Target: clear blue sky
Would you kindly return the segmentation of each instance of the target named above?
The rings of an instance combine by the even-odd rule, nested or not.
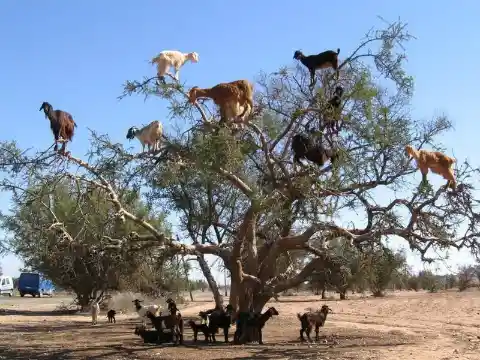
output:
[[[115,141],[125,141],[126,130],[132,125],[146,123],[154,119],[165,121],[165,101],[153,98],[144,103],[142,96],[116,101],[124,81],[154,74],[154,68],[146,62],[161,50],[176,49],[186,52],[197,51],[201,61],[196,64],[187,63],[180,72],[181,80],[188,80],[187,85],[209,87],[219,82],[247,78],[253,79],[260,70],[273,71],[284,65],[293,63],[293,52],[300,48],[308,54],[339,47],[343,58],[352,51],[369,28],[380,23],[375,15],[380,15],[389,20],[396,20],[399,16],[409,23],[409,31],[419,39],[408,44],[408,70],[415,78],[414,117],[427,118],[445,111],[455,123],[455,132],[443,141],[459,160],[468,157],[475,165],[480,148],[478,139],[479,119],[478,81],[480,74],[477,64],[480,53],[480,28],[477,24],[480,17],[480,3],[472,1],[452,2],[405,1],[400,3],[384,1],[345,2],[341,3],[308,0],[300,1],[257,1],[245,0],[240,3],[219,0],[172,2],[145,0],[133,2],[106,1],[33,1],[0,1],[0,97],[2,104],[1,140],[15,139],[24,147],[48,148],[53,141],[48,122],[38,110],[43,101],[49,101],[54,107],[70,111],[79,126],[71,151],[78,157],[86,152],[89,134],[87,128],[109,133]],[[0,260],[6,273],[17,275],[20,262],[12,255]],[[465,254],[451,256],[453,265],[469,260]],[[1,196],[0,207],[4,209],[8,206],[8,197]],[[418,268],[421,264],[411,256],[409,261]]]

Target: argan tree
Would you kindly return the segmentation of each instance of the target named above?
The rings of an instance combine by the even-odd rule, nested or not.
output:
[[[159,153],[134,155],[120,144],[112,142],[107,135],[92,134],[91,155],[86,162],[73,155],[64,157],[24,153],[12,143],[4,143],[0,152],[0,162],[10,181],[27,178],[26,174],[51,173],[67,176],[100,190],[113,205],[117,221],[135,223],[144,230],[108,240],[119,251],[133,243],[156,242],[157,250],[170,254],[190,254],[197,260],[219,306],[223,301],[204,255],[219,257],[231,274],[231,292],[229,302],[239,311],[260,310],[271,297],[302,283],[315,271],[340,268],[343,260],[328,245],[338,237],[347,238],[352,245],[364,251],[392,236],[400,237],[425,260],[431,260],[429,250],[468,247],[477,250],[478,219],[469,178],[475,170],[459,159],[455,170],[459,185],[456,193],[441,187],[420,187],[412,180],[416,169],[404,152],[405,145],[441,149],[434,139],[452,128],[445,116],[423,122],[411,119],[408,107],[413,91],[413,80],[403,70],[404,46],[411,38],[402,22],[396,22],[383,29],[370,31],[360,45],[349,54],[346,48],[342,51],[339,80],[346,92],[339,123],[341,129],[338,134],[328,134],[324,124],[335,116],[326,111],[326,104],[336,85],[335,77],[330,70],[319,71],[316,87],[310,89],[307,69],[300,65],[282,68],[272,74],[260,73],[255,86],[255,110],[249,126],[233,134],[229,128],[218,128],[218,113],[211,101],[190,105],[186,98],[191,85],[208,86],[213,84],[181,84],[169,79],[164,83],[154,78],[126,82],[124,95],[140,94],[156,98],[170,109],[170,130]],[[323,168],[311,164],[294,168],[290,148],[292,135],[304,132],[306,127],[316,128],[317,141],[338,151],[339,159],[333,168],[328,162]],[[176,213],[183,229],[173,239],[134,212],[122,200],[118,190],[126,186],[138,190],[152,209],[168,209]],[[362,222],[348,221],[348,213],[361,214]],[[291,60],[292,55],[286,54],[285,61]],[[69,165],[79,166],[76,172]],[[246,77],[239,72],[238,78]]]

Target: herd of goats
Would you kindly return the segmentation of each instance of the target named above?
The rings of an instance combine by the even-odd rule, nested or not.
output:
[[[198,333],[203,333],[205,342],[217,343],[215,336],[221,328],[223,330],[225,343],[228,343],[229,330],[232,324],[236,323],[236,329],[234,335],[234,344],[241,344],[258,340],[258,344],[263,344],[262,331],[267,321],[273,316],[279,315],[278,311],[273,307],[268,308],[264,313],[242,312],[235,313],[233,308],[230,304],[225,307],[221,307],[199,312],[200,322],[192,320],[186,322],[193,332],[193,341],[197,342]],[[167,343],[182,344],[184,337],[184,320],[173,299],[169,298],[166,300],[168,315],[157,314],[159,308],[156,304],[142,305],[142,300],[137,299],[133,300],[136,312],[142,320],[142,324],[135,327],[134,334],[140,336],[144,343]],[[300,339],[305,342],[304,333],[311,343],[310,333],[314,328],[316,335],[315,340],[319,341],[319,328],[324,326],[328,314],[333,312],[327,305],[323,305],[320,310],[296,314],[300,322]],[[96,325],[100,310],[99,303],[95,302],[91,307],[92,325]],[[116,323],[116,312],[113,308],[107,312],[108,323]],[[147,317],[151,322],[152,328],[148,329],[146,323]]]
[[[210,98],[218,106],[221,118],[218,125],[228,125],[232,128],[242,127],[250,121],[253,109],[253,84],[247,80],[237,80],[226,83],[220,83],[210,88],[192,87],[188,93],[188,99],[191,104],[196,104],[197,98]],[[291,145],[294,164],[305,165],[299,160],[306,159],[320,166],[330,159],[333,166],[337,158],[338,152],[332,149],[327,149],[323,146],[321,135],[324,129],[337,134],[340,129],[340,117],[335,115],[341,112],[344,89],[340,86],[336,86],[333,96],[327,103],[324,109],[324,127],[320,126],[319,130],[313,130],[306,126],[306,132],[293,135]],[[427,182],[427,175],[429,170],[442,176],[447,180],[446,188],[456,189],[456,181],[453,169],[453,165],[456,160],[438,151],[418,150],[407,144],[405,148],[406,155],[415,159],[422,174],[422,183]],[[54,110],[51,104],[44,101],[39,109],[44,111],[46,118],[50,120],[51,129],[55,140],[54,151],[58,152],[58,143],[62,142],[61,154],[66,155],[66,143],[73,140],[76,124],[71,114],[61,110]],[[165,82],[165,76],[172,66],[175,70],[174,75],[167,74],[178,82],[180,69],[188,60],[195,63],[199,61],[199,55],[195,52],[187,53],[166,50],[161,52],[151,60],[151,64],[157,66],[158,80]],[[315,86],[315,73],[317,69],[333,68],[336,72],[337,82],[339,77],[339,65],[338,57],[340,49],[336,51],[328,50],[315,55],[306,56],[299,50],[295,51],[293,58],[300,61],[310,72],[310,87]],[[160,121],[156,120],[140,129],[134,126],[129,129],[125,138],[132,140],[136,137],[141,143],[143,153],[147,144],[148,151],[159,151],[163,133],[163,126]]]
[[[221,118],[219,125],[242,128],[249,122],[253,109],[253,85],[247,80],[238,80],[219,84],[209,88],[192,87],[188,93],[188,101],[195,105],[198,98],[211,98],[219,108]],[[279,313],[273,306],[262,314],[235,314],[230,305],[225,308],[218,308],[199,313],[201,324],[191,320],[187,323],[193,329],[195,342],[199,332],[203,333],[206,341],[215,341],[215,335],[220,328],[224,330],[225,339],[228,343],[228,333],[231,323],[236,320],[236,327],[234,342],[247,342],[251,332],[246,329],[253,329],[257,331],[259,342],[262,343],[262,329],[270,318]],[[159,306],[144,307],[137,298],[134,302],[137,312],[143,317],[148,317],[156,330],[147,330],[144,319],[143,324],[135,329],[135,333],[143,338],[144,342],[182,342],[184,322],[173,299],[168,300],[168,316],[155,316]],[[456,189],[456,181],[453,169],[455,159],[436,151],[418,150],[407,144],[405,150],[407,156],[415,159],[422,174],[422,182],[426,182],[429,170],[442,176],[447,180],[446,188]],[[306,159],[320,166],[329,160],[335,165],[336,151],[324,149],[321,139],[314,139],[324,130],[312,131],[306,129],[306,134],[295,134],[292,138],[291,149],[293,153],[293,163],[305,166],[300,160]],[[60,153],[66,156],[66,143],[72,140],[77,125],[70,113],[60,110],[54,110],[51,104],[44,102],[40,108],[49,120],[55,141],[54,152],[58,152],[58,142],[63,143]],[[165,76],[172,66],[175,70],[174,75],[167,74],[178,82],[180,69],[188,59],[195,63],[199,60],[197,52],[183,53],[176,51],[163,51],[151,60],[152,65],[157,65],[158,80],[165,82]],[[338,57],[340,49],[336,51],[328,50],[315,55],[307,56],[297,49],[294,54],[294,59],[298,60],[310,71],[310,88],[315,85],[315,73],[317,69],[333,68],[336,72],[337,82],[339,75]],[[156,120],[140,129],[134,126],[128,130],[126,138],[130,140],[137,138],[141,143],[143,153],[147,144],[149,152],[159,151],[163,133],[163,124]],[[340,86],[336,86],[333,97],[326,104],[324,115],[325,129],[332,133],[336,130],[337,135],[340,128],[336,123],[341,121],[334,114],[342,111],[342,100],[344,89]],[[324,304],[321,310],[297,315],[301,323],[300,338],[305,333],[310,341],[310,332],[315,328],[317,341],[319,328],[325,323],[327,315],[332,310]],[[99,311],[98,302],[92,306],[92,323],[96,323]],[[110,310],[107,315],[110,321],[115,321],[115,310]],[[164,333],[162,324],[171,331]]]

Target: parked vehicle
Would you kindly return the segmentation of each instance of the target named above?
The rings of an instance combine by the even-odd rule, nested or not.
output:
[[[5,295],[5,294],[11,297],[13,294],[13,288],[14,290],[13,282],[13,278],[10,276],[0,276],[0,295]]]
[[[44,278],[41,274],[37,273],[21,273],[19,279],[18,284],[18,288],[21,298],[26,294],[29,294],[33,297],[45,295],[52,296],[54,291],[53,283],[49,280]]]

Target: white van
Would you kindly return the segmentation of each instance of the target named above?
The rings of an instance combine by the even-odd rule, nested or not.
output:
[[[11,276],[0,276],[0,295],[7,295],[11,297],[13,294],[13,280]]]

